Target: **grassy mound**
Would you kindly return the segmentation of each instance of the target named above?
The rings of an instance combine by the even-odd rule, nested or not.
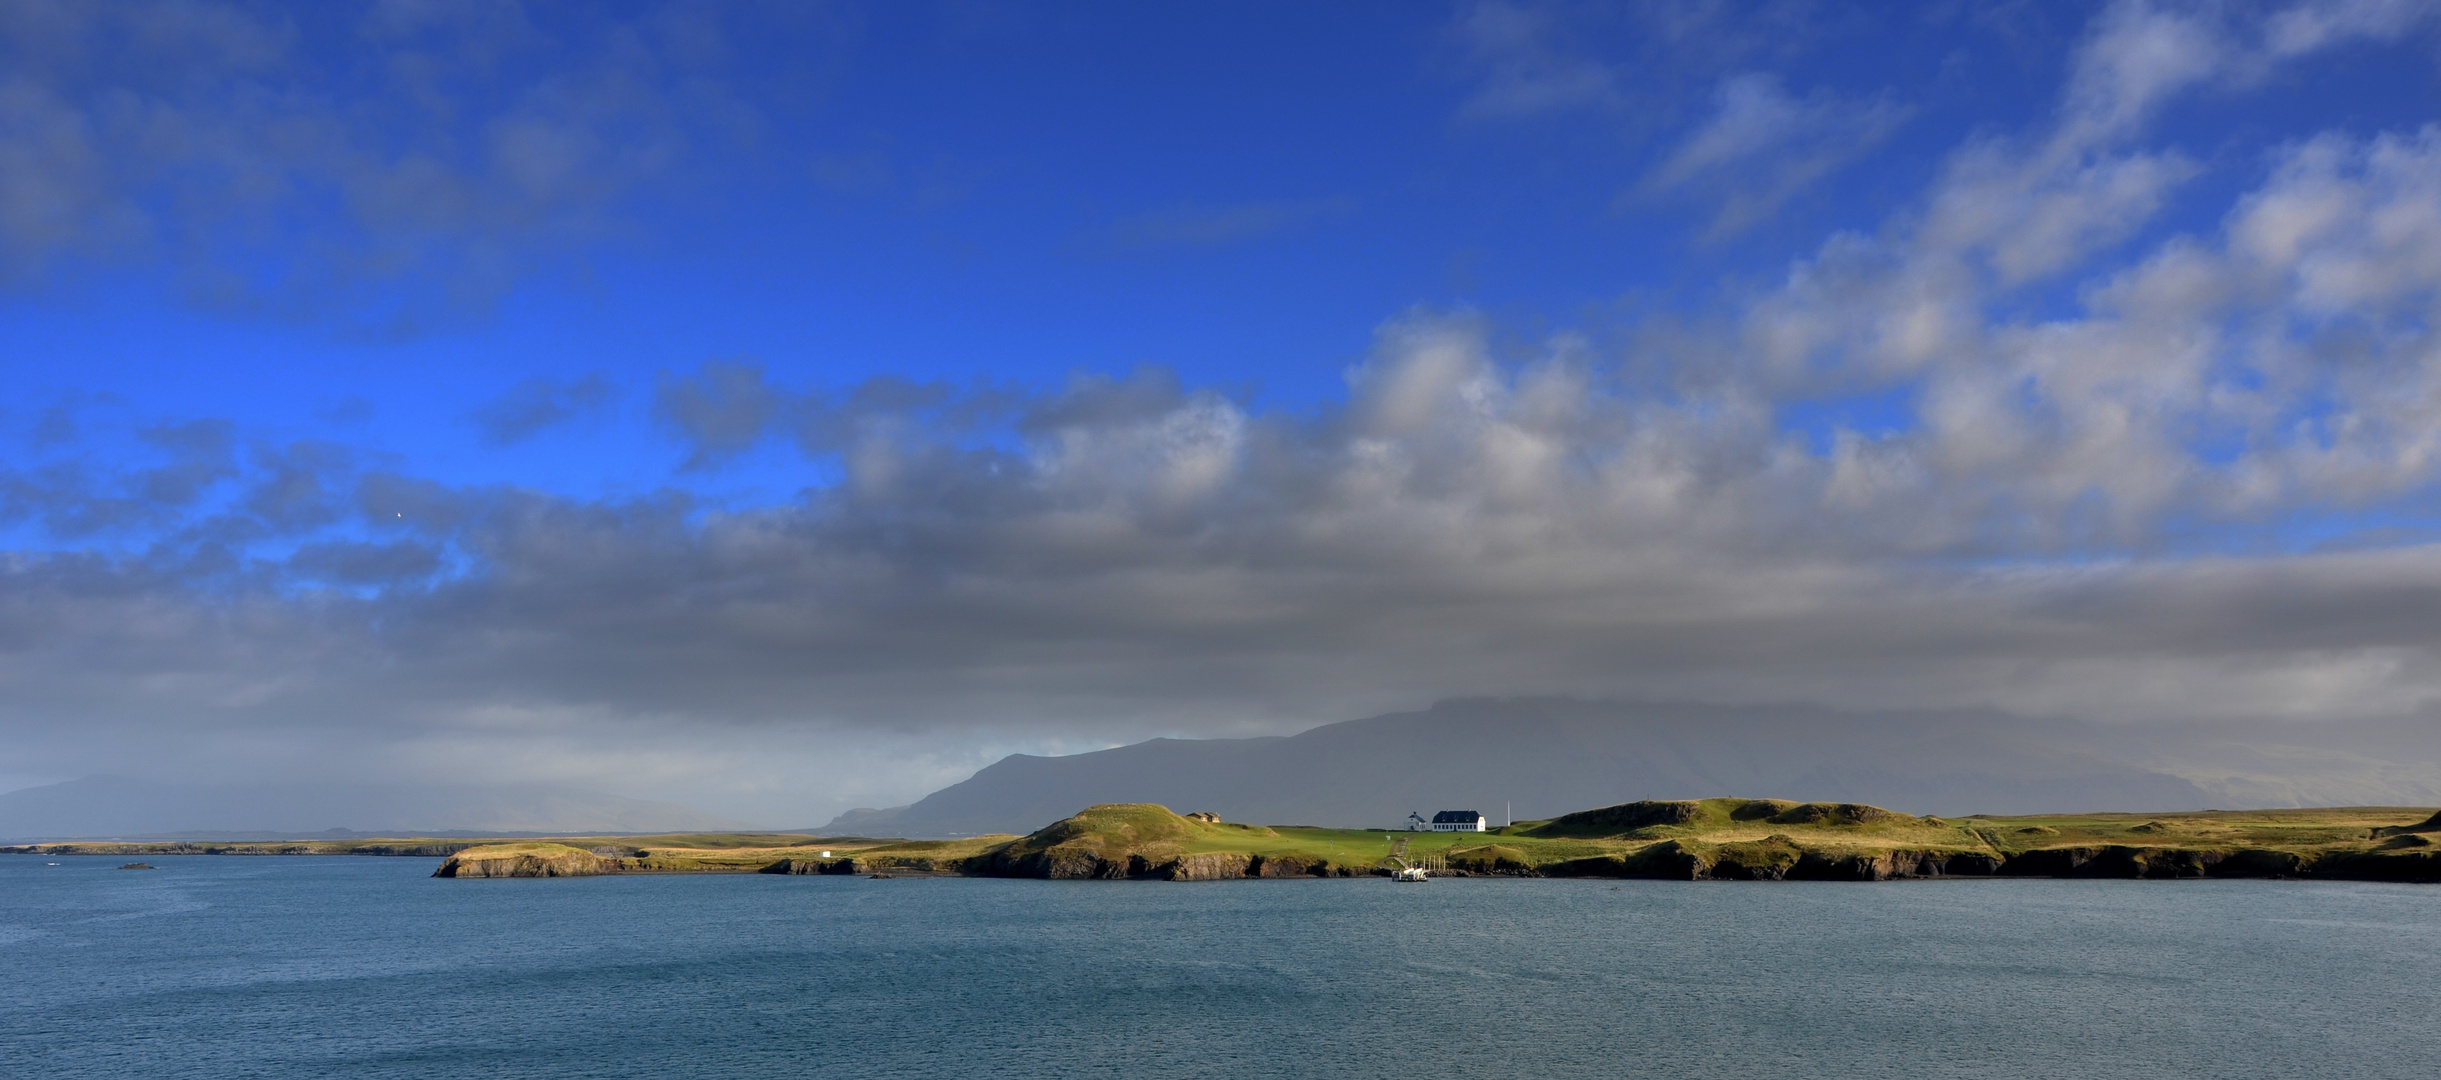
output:
[[[1564,837],[1590,838],[1620,836],[1650,828],[1691,825],[1702,816],[1702,804],[1695,801],[1655,801],[1645,800],[1572,813],[1517,830],[1520,835],[1557,838]]]
[[[1072,851],[1110,857],[1153,846],[1181,843],[1200,828],[1211,828],[1209,823],[1190,820],[1158,804],[1099,804],[1021,838],[1012,845],[1012,851]]]
[[[1154,868],[1175,859],[1193,837],[1223,827],[1207,821],[1186,818],[1158,804],[1098,804],[991,851],[985,858],[986,870],[1003,875],[1065,879],[1104,879],[1151,876]]]
[[[1348,876],[1371,873],[1392,848],[1392,834],[1369,830],[1339,830],[1292,826],[1264,827],[1183,816],[1155,804],[1105,804],[1092,807],[1027,836],[997,846],[973,861],[968,871],[1003,876],[1067,879],[1147,879],[1190,881],[1248,878]],[[1399,834],[1418,846],[1414,854],[1448,851],[1461,834]]]
[[[1765,819],[1773,823],[1830,826],[1860,826],[1882,824],[1913,824],[1923,819],[1865,804],[1841,803],[1804,803],[1780,811]]]
[[[1569,814],[1515,830],[1517,835],[1552,838],[1621,838],[1654,839],[1765,824],[1820,827],[1910,826],[1928,824],[1928,820],[1860,803],[1799,803],[1785,800],[1718,798],[1686,801],[1639,801]]]

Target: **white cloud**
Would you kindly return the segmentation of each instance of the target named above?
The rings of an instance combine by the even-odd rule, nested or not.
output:
[[[1888,99],[1849,101],[1819,92],[1802,100],[1788,95],[1775,75],[1747,72],[1722,81],[1713,114],[1644,178],[1639,187],[1648,195],[1684,188],[1703,180],[1722,202],[1709,232],[1716,237],[1740,231],[1769,217],[1793,196],[1877,147],[1913,112]]]
[[[2271,54],[2282,57],[2300,55],[2359,39],[2392,39],[2434,19],[2434,7],[2419,0],[2326,0],[2298,4],[2273,17],[2266,28],[2266,44]]]
[[[1461,109],[1461,116],[1473,118],[1514,118],[1617,102],[1616,80],[1608,65],[1572,51],[1560,19],[1549,8],[1494,1],[1475,4],[1461,16],[1452,30],[1481,74],[1480,84]]]
[[[2213,9],[2199,6],[2157,4],[2140,0],[2122,0],[2109,6],[2097,19],[2074,61],[2052,154],[2067,154],[2108,145],[2132,135],[2166,100],[2200,83],[2230,75],[2240,59],[2239,48]]]

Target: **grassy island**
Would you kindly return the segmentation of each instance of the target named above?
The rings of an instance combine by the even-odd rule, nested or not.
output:
[[[2441,882],[2441,813],[2431,808],[2375,807],[2147,814],[1921,817],[1861,804],[1717,798],[1633,802],[1472,833],[1422,833],[1234,823],[1145,803],[1096,805],[1030,834],[931,840],[725,833],[568,837],[502,842],[442,838],[226,843],[170,842],[63,842],[0,848],[0,853],[67,855],[393,855],[441,857],[440,877],[519,877],[715,873],[1003,876],[1061,879],[1205,880],[1386,875],[1394,845],[1405,840],[1405,858],[1437,875],[1861,881],[1958,876],[2145,877],[2286,877]]]
[[[950,841],[790,838],[788,843],[710,843],[721,837],[669,838],[650,847],[527,843],[470,847],[452,854],[437,876],[558,876],[609,873],[923,874],[1081,879],[1209,880],[1387,874],[1394,843],[1405,840],[1405,858],[1441,876],[1542,876],[1861,881],[1958,876],[2283,877],[2441,882],[2441,814],[2429,808],[2367,808],[1954,818],[1919,817],[1867,805],[1724,798],[1628,803],[1474,833],[1413,833],[1231,823],[1150,804],[1097,805],[1026,836],[989,836]]]

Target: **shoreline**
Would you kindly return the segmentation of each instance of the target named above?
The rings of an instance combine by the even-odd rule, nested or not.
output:
[[[1025,836],[942,841],[826,841],[817,853],[808,847],[616,852],[545,842],[489,845],[452,854],[435,877],[561,877],[637,873],[710,872],[800,875],[959,876],[1084,880],[1191,881],[1384,876],[1404,867],[1432,875],[1626,879],[1879,881],[1944,878],[2262,878],[2441,882],[2441,811],[2406,807],[2141,815],[2063,815],[1949,820],[1903,814],[1865,805],[1738,799],[1632,802],[1484,831],[1407,834],[1229,823],[1209,814],[1180,815],[1152,803],[1098,805]]]
[[[1874,881],[1967,878],[2280,879],[2441,883],[2441,811],[2417,806],[1958,818],[1917,817],[1864,805],[1737,799],[1634,802],[1475,832],[1416,833],[1228,823],[1149,804],[1098,805],[1030,834],[927,840],[761,833],[538,838],[505,842],[494,838],[410,837],[280,841],[61,841],[0,846],[0,855],[171,857],[182,855],[423,857],[442,859],[434,877],[457,878],[721,874],[1008,877],[1059,880],[1199,881],[1388,876],[1396,865],[1415,865],[1431,876],[1693,880]]]

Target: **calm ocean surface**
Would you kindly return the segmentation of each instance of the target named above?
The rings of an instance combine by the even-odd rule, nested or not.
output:
[[[485,881],[430,880],[436,859],[157,857],[155,872],[119,872],[116,859],[0,856],[0,1073],[10,1077],[1575,1077],[2431,1077],[2441,1072],[2441,887],[2279,882],[1968,881],[1878,884],[1448,880],[1408,887],[1374,879],[1190,884],[737,876]]]

